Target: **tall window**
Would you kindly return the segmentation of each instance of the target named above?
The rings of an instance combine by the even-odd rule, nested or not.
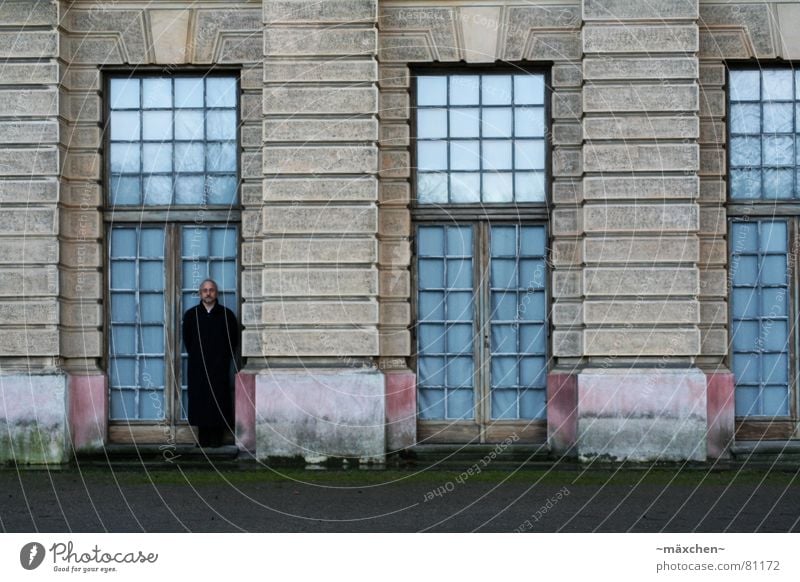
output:
[[[108,293],[107,344],[112,439],[151,441],[171,435],[173,439],[186,420],[185,354],[182,349],[179,324],[182,312],[197,301],[196,290],[203,279],[210,277],[218,282],[221,303],[238,312],[238,80],[230,75],[202,76],[150,76],[108,78],[107,171]],[[148,427],[159,423],[160,432]]]
[[[731,339],[729,357],[736,384],[736,415],[739,420],[739,438],[789,438],[794,434],[797,424],[796,380],[797,362],[793,337],[796,255],[791,249],[800,209],[800,185],[797,174],[798,107],[800,103],[800,83],[795,72],[788,68],[730,70],[729,78],[729,120],[730,142],[729,198],[730,300]]]
[[[514,434],[522,440],[542,440],[545,415],[545,380],[548,360],[546,191],[547,177],[545,74],[539,73],[497,74],[423,74],[416,79],[416,203],[414,207],[416,268],[416,349],[420,440],[491,442]]]

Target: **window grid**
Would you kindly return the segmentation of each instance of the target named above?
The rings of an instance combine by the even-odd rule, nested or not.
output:
[[[800,86],[797,82],[795,72],[789,69],[771,69],[757,70],[743,69],[730,72],[730,114],[729,127],[731,139],[730,144],[730,190],[732,199],[795,199],[800,198],[796,168],[800,154],[797,118],[797,112],[800,107]]]
[[[547,348],[545,285],[546,275],[546,236],[544,226],[511,226],[492,226],[490,243],[491,347],[491,419],[545,419]],[[512,346],[505,345],[511,333],[514,337]],[[513,271],[501,267],[513,265]],[[513,241],[513,246],[508,244],[509,236]]]
[[[464,203],[544,202],[545,161],[544,74],[525,75],[444,75],[419,77],[417,87],[417,199],[420,204]],[[465,135],[457,135],[452,121],[455,114],[476,110],[478,116],[470,118],[478,130],[467,131]],[[485,135],[485,129],[491,112],[508,112],[507,132],[497,131],[497,135]],[[468,86],[470,78],[475,85],[476,101],[454,102],[453,80]],[[492,103],[485,93],[499,92],[495,88],[486,89],[488,80],[508,80],[507,102]],[[474,167],[453,167],[460,149],[470,145],[477,146],[477,158],[472,161]],[[444,131],[432,132],[426,121],[426,113],[444,113]],[[508,149],[505,155],[495,154],[500,163],[491,168],[487,150],[490,146]],[[517,85],[534,80],[535,94],[517,97]],[[540,149],[532,160],[529,156],[518,160],[518,149],[533,148],[535,144]],[[436,159],[436,153],[428,149],[428,145],[442,144],[445,158]],[[444,91],[431,89],[426,85],[444,80]],[[439,102],[431,103],[427,92],[439,93]],[[527,132],[517,130],[524,125],[525,114],[530,117]],[[468,187],[468,181],[477,180],[477,186]],[[467,190],[459,193],[456,187]]]
[[[788,276],[788,221],[761,220],[757,221],[734,221],[731,225],[732,322],[732,366],[736,380],[736,415],[740,417],[780,417],[789,415],[790,339],[790,306]]]
[[[111,231],[110,258],[110,300],[111,304],[110,331],[110,419],[161,419],[165,417],[164,398],[165,376],[165,336],[164,291],[165,285],[164,256],[164,234],[162,229],[139,227],[113,227]]]
[[[474,232],[472,227],[442,226],[419,226],[418,231],[418,265],[419,281],[418,292],[419,318],[417,339],[419,359],[419,418],[474,419],[474,309],[472,248]],[[465,331],[468,326],[468,341],[456,344],[456,333]],[[442,243],[437,249],[429,241],[438,237]],[[436,263],[440,264],[441,272],[435,273]],[[453,241],[462,241],[457,246]]]
[[[114,206],[191,204],[230,205],[236,201],[238,161],[237,157],[236,80],[232,77],[140,77],[136,78],[113,78],[110,82],[110,183],[111,201]],[[198,102],[190,102],[191,92],[179,103],[177,86],[192,82],[203,90]],[[162,103],[153,104],[153,99],[165,98],[154,87],[159,84],[169,85],[169,97]],[[161,123],[154,123],[158,114],[168,114],[168,120],[162,115]],[[202,135],[196,132],[198,122],[202,127]],[[136,92],[135,100],[124,93]],[[187,123],[194,115],[194,123]],[[135,115],[135,123],[129,120]]]

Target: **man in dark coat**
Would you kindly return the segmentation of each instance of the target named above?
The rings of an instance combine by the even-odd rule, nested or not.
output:
[[[235,314],[217,302],[218,286],[212,279],[205,279],[199,287],[200,303],[184,312],[182,326],[183,338],[188,354],[188,421],[199,428],[199,446],[221,446],[226,427],[232,427],[234,422],[232,389],[230,383],[230,368],[239,342],[239,327]]]

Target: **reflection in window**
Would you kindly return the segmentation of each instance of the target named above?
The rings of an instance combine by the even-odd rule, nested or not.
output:
[[[109,155],[110,179],[110,200],[113,206],[143,205],[148,206],[191,205],[232,205],[237,199],[237,80],[232,77],[188,77],[154,78],[111,78],[110,83]]]
[[[420,76],[417,80],[417,199],[420,204],[472,203],[544,202],[545,197],[545,87],[543,74],[518,74],[514,75],[440,75]]]

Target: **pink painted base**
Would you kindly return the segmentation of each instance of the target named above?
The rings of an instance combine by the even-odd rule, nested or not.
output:
[[[729,456],[729,448],[734,439],[735,423],[734,375],[729,372],[717,372],[707,374],[707,401],[708,435],[707,447],[709,458],[725,458]]]
[[[556,372],[548,374],[547,383],[547,410],[548,444],[551,451],[556,454],[568,454],[576,444],[577,436],[577,421],[578,389],[577,375],[573,374]]]
[[[256,375],[242,372],[236,374],[235,391],[235,419],[236,443],[240,450],[254,452],[256,448],[256,408],[255,404],[256,384]]]
[[[386,392],[386,435],[388,452],[394,452],[408,448],[416,444],[416,427],[417,423],[416,412],[416,375],[409,371],[385,372]]]
[[[106,375],[69,375],[68,379],[69,399],[69,427],[73,448],[77,451],[98,450],[104,446],[106,439],[108,427],[108,397]]]

